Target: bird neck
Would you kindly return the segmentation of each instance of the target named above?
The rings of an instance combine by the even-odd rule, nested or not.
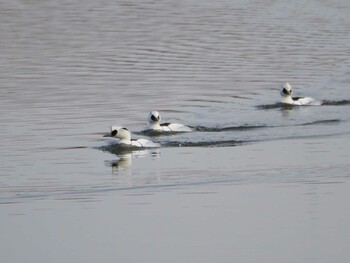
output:
[[[131,139],[131,135],[130,132],[126,131],[127,130],[122,130],[119,134],[120,143],[130,144]]]
[[[285,95],[287,96],[283,96],[282,99],[282,103],[293,104],[294,102],[291,95]]]
[[[160,122],[158,121],[154,122],[149,122],[149,127],[152,129],[161,129]]]

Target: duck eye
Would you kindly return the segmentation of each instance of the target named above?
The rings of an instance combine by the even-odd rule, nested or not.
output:
[[[283,91],[283,93],[288,95],[289,93],[286,88],[283,88],[282,93]]]
[[[151,118],[154,122],[155,121],[158,119],[153,115],[152,114]]]
[[[112,137],[113,136],[117,135],[118,131],[117,130],[113,130],[111,133]]]

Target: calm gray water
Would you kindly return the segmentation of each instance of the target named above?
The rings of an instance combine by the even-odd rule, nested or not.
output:
[[[350,4],[348,0],[281,1],[207,0],[154,1],[150,0],[114,1],[33,1],[1,0],[0,5],[0,215],[1,219],[0,262],[284,262],[348,262],[350,237],[350,174],[349,170],[350,150]],[[123,125],[140,138],[150,110],[159,110],[164,121],[180,122],[195,127],[192,133],[150,137],[163,145],[158,149],[124,152],[114,151],[102,137],[112,124]],[[307,95],[327,101],[322,106],[286,108],[279,105],[279,86],[286,81],[291,82],[296,95]]]

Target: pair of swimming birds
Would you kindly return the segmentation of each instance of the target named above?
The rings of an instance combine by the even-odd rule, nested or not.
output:
[[[160,143],[155,143],[147,139],[131,139],[131,134],[128,129],[123,127],[117,126],[111,126],[111,130],[110,134],[103,135],[106,137],[111,137],[119,139],[119,144],[125,146],[148,148],[160,147]],[[144,131],[152,131],[161,133],[164,132],[189,132],[193,129],[183,124],[177,123],[161,123],[161,117],[158,111],[151,111],[148,117],[148,128]]]
[[[131,134],[128,129],[123,127],[117,126],[111,126],[111,132],[103,137],[111,137],[115,138],[119,140],[119,144],[124,146],[145,148],[160,147],[160,143],[155,143],[147,139],[131,139]],[[161,117],[158,111],[151,111],[148,117],[148,130],[158,132],[164,133],[175,132],[189,132],[193,130],[192,128],[180,123],[161,123]],[[292,97],[293,92],[290,83],[286,83],[281,85],[280,92],[282,99],[281,103],[288,105],[321,105],[322,102],[310,97]]]

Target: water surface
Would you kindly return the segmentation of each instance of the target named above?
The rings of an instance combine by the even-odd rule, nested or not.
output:
[[[0,170],[1,262],[27,262],[29,257],[39,262],[234,262],[347,262],[350,258],[347,246],[350,240],[349,174],[350,98],[349,32],[349,1],[255,1],[237,0],[201,1],[197,0],[169,1],[76,1],[5,1],[0,2],[0,123]],[[124,126],[133,132],[135,138],[145,136],[162,144],[162,148],[136,151],[117,151],[102,137],[112,124]],[[194,132],[156,136],[142,134],[150,110],[159,110],[164,121],[184,123],[194,128]],[[285,107],[279,103],[279,86],[287,81],[292,84],[296,96],[310,96],[326,101],[321,107]]]

